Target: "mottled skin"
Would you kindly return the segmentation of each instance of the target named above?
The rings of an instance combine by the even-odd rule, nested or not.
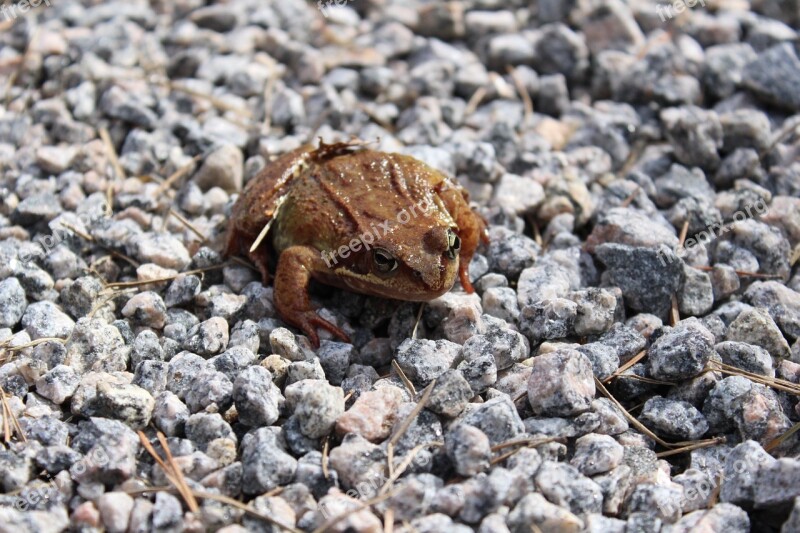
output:
[[[485,221],[469,208],[467,192],[439,172],[412,157],[357,148],[348,143],[322,144],[319,148],[304,146],[277,159],[249,182],[233,207],[225,255],[246,254],[259,269],[265,284],[269,281],[269,253],[279,253],[274,282],[274,303],[282,319],[303,331],[317,347],[319,343],[316,327],[326,329],[341,339],[348,340],[344,331],[317,315],[308,298],[308,285],[312,278],[323,283],[365,294],[410,301],[428,301],[451,290],[457,276],[468,293],[474,292],[468,277],[468,266],[480,240],[487,240]],[[251,252],[251,248],[267,223],[271,223],[267,237]]]

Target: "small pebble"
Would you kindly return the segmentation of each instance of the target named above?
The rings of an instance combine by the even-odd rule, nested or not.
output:
[[[403,394],[398,388],[391,386],[386,386],[361,394],[353,405],[336,419],[336,430],[338,434],[345,435],[352,433],[357,434],[371,442],[377,443],[381,442],[387,438],[396,419],[398,409],[403,399]],[[433,402],[433,393],[429,401]]]
[[[285,392],[287,408],[297,416],[301,432],[308,437],[313,439],[320,438],[328,434],[333,428],[338,417],[344,413],[344,395],[341,388],[332,386],[323,380],[301,380],[286,387]]]
[[[573,350],[562,350],[538,356],[533,359],[531,375],[528,384],[528,399],[534,413],[553,416],[581,414],[589,409],[595,393],[595,387],[591,364],[585,355]]]

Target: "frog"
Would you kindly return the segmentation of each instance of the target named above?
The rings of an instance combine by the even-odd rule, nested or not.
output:
[[[451,291],[457,278],[467,294],[475,292],[469,277],[469,264],[480,243],[489,243],[486,222],[470,204],[468,192],[453,179],[412,156],[373,150],[356,141],[324,143],[320,138],[319,145],[305,144],[273,160],[246,184],[232,207],[223,256],[246,256],[259,271],[265,287],[273,280],[273,304],[283,321],[303,332],[314,347],[319,347],[318,327],[345,342],[350,342],[348,335],[339,327],[319,315],[310,300],[309,288],[312,281],[365,295],[414,302],[429,301]],[[269,271],[275,259],[274,277]]]

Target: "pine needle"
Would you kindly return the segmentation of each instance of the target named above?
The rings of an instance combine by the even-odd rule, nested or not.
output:
[[[274,518],[258,511],[250,506],[232,498],[219,494],[202,491],[191,491],[194,497],[202,499],[214,500],[234,507],[244,512],[249,515],[275,525],[275,526],[291,533],[302,533],[302,531],[284,524],[278,521]]]
[[[418,327],[420,323],[426,303],[422,301],[419,308],[414,326],[411,334],[411,338],[415,340],[417,339],[417,335]]]
[[[620,205],[620,207],[626,208],[634,201],[641,192],[641,187],[637,184],[636,184],[633,191],[624,199]]]
[[[159,196],[172,187],[174,183],[190,172],[194,167],[195,164],[201,160],[204,156],[202,154],[194,157],[190,162],[176,170],[161,183],[156,191],[156,196]]]
[[[778,378],[772,378],[743,370],[733,366],[722,363],[718,361],[709,361],[708,366],[709,370],[716,371],[729,375],[735,375],[745,377],[752,381],[769,387],[796,395],[800,395],[800,385]]]
[[[106,191],[107,197],[107,214],[113,213],[113,204],[114,184],[119,180],[124,180],[126,176],[122,167],[119,161],[118,154],[108,131],[105,127],[101,127],[98,131],[106,150],[107,155],[115,173],[114,179],[109,180]]]
[[[393,358],[391,365],[398,375],[406,388],[413,398],[417,393],[415,388],[412,382],[408,378],[403,371],[397,362]]]
[[[234,113],[245,119],[249,120],[253,116],[248,109],[232,105],[223,99],[218,97],[201,92],[171,81],[163,83],[172,90],[185,93],[193,97],[208,101],[216,108],[221,111]]]
[[[734,270],[735,274],[740,277],[750,277],[762,279],[782,279],[782,276],[778,275],[745,271],[738,270]],[[700,265],[698,266],[693,266],[692,268],[703,271],[708,272],[713,271],[715,267],[709,266],[704,266]]]
[[[312,533],[325,533],[336,524],[353,514],[370,507],[387,499],[393,496],[395,493],[385,493],[387,494],[380,495],[364,502],[356,500],[358,504],[358,507],[354,509],[350,509],[325,522],[324,524],[312,531]]]
[[[615,378],[621,375],[644,358],[647,353],[646,348],[637,354],[632,358],[624,364],[619,367],[612,375],[603,380],[606,383],[608,383]]]
[[[685,445],[685,446],[662,452],[656,454],[657,458],[662,458],[692,451],[698,449],[717,445],[725,442],[726,438],[724,437],[717,437],[708,439]]]
[[[0,385],[0,404],[2,404],[4,443],[10,443],[15,433],[21,442],[28,442],[16,416],[8,404],[6,391]]]
[[[329,436],[326,436],[323,442],[323,447],[321,461],[321,466],[323,475],[326,480],[330,480],[330,475],[328,466],[329,462]]]
[[[525,448],[535,447],[552,442],[559,442],[565,439],[561,437],[548,437],[544,438],[533,438],[515,439],[498,444],[491,447],[491,452],[496,452],[510,447],[519,446],[494,458],[489,462],[493,466],[504,461],[517,453],[521,450]]]
[[[468,117],[474,113],[477,109],[481,102],[485,97],[487,93],[487,89],[484,87],[479,87],[473,94],[470,98],[465,108],[464,112],[464,116]]]
[[[395,481],[401,476],[416,457],[420,451],[427,447],[440,447],[444,446],[444,442],[434,441],[435,442],[426,443],[415,446],[406,456],[397,468],[392,473],[389,478],[380,489],[378,493],[379,495],[387,492]]]
[[[507,71],[512,80],[524,106],[524,120],[523,124],[529,124],[533,115],[534,109],[533,103],[525,85],[515,69],[508,65]]]
[[[628,421],[641,432],[643,433],[662,446],[668,448],[672,448],[673,445],[663,440],[645,426],[625,409],[614,396],[610,394],[601,381],[595,377],[594,379],[596,386],[604,396],[606,396],[623,414]]]
[[[800,430],[800,422],[797,423],[784,433],[771,441],[764,446],[764,450],[768,452],[768,453],[775,449],[779,447],[789,438]]]
[[[670,321],[672,326],[675,326],[680,320],[680,316],[677,298],[675,294],[672,294],[671,298]]]
[[[388,508],[384,514],[384,533],[393,533],[394,521],[394,512],[392,508]]]
[[[679,243],[678,247],[681,248],[683,247],[687,236],[689,226],[689,222],[688,218],[687,218],[682,227],[679,237]]]
[[[202,491],[193,490],[192,493],[195,498],[206,500],[212,500],[229,505],[238,509],[249,515],[272,524],[281,529],[293,533],[303,533],[299,530],[281,523],[275,519],[256,510],[247,504],[224,495]],[[133,495],[162,492],[177,492],[177,488],[170,486],[163,487],[149,487],[138,489],[128,490],[124,491],[129,495]]]
[[[199,510],[199,506],[193,493],[186,483],[185,479],[181,470],[174,460],[165,437],[163,433],[157,431],[157,437],[165,453],[166,461],[159,456],[145,435],[142,431],[138,431],[139,438],[144,448],[153,458],[162,469],[165,475],[170,482],[176,489],[182,497],[190,510],[196,514]]]
[[[404,420],[395,434],[390,438],[389,443],[393,445],[396,445],[422,410],[426,405],[429,398],[436,383],[436,379],[434,379],[426,388],[423,393],[421,398],[409,414]]]
[[[109,283],[106,287],[114,289],[133,287],[155,283],[171,281],[182,275],[193,275],[223,268],[227,265],[225,264],[220,264],[178,273],[174,275],[167,276],[145,280],[139,280]]]
[[[207,237],[201,232],[189,221],[174,209],[170,207],[169,212],[170,216],[171,215],[187,228],[200,238],[201,245],[207,242]]]
[[[393,456],[395,447],[400,438],[404,435],[412,423],[425,406],[436,383],[435,378],[424,391],[421,398],[406,418],[402,422],[398,430],[390,439],[387,446],[387,461],[390,478],[394,475]],[[396,363],[393,359],[395,365]]]

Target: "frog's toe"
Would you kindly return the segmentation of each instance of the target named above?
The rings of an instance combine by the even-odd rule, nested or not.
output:
[[[321,317],[315,311],[307,311],[298,316],[294,317],[298,328],[302,330],[308,337],[310,341],[315,348],[319,347],[320,343],[316,328],[320,328],[325,329],[344,342],[351,343],[349,336],[341,329],[335,325]]]
[[[468,267],[466,268],[459,267],[459,279],[462,286],[466,293],[471,294],[475,292],[475,290],[469,278]]]

